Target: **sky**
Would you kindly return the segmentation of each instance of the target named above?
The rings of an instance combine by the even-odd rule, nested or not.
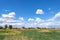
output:
[[[47,28],[60,28],[60,0],[0,0],[0,25],[2,25],[2,26],[7,24],[8,25],[13,25],[15,27],[23,27],[21,26],[28,27],[32,27],[36,28],[34,27]]]

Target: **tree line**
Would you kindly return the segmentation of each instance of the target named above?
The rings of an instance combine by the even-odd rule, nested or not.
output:
[[[13,29],[13,26],[11,25],[6,25],[3,27],[4,26],[0,26],[0,29]],[[24,29],[36,29],[32,27],[26,28],[23,26],[21,27]],[[39,29],[41,28],[37,27],[35,28]]]
[[[13,28],[12,25],[6,25],[3,27],[4,26],[0,26],[0,29],[9,29],[7,28],[12,29]]]
[[[12,29],[14,27],[11,25],[6,25],[3,27],[4,26],[0,26],[0,29]],[[35,29],[34,27],[30,27],[26,28],[23,26],[21,27],[24,29]],[[35,28],[39,29],[43,29],[42,28],[38,27]],[[45,27],[44,29],[46,29]],[[55,29],[54,27],[53,29]]]

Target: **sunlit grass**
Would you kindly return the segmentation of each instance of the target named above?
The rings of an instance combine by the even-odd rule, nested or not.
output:
[[[0,40],[60,40],[60,30],[56,29],[4,29],[0,30]]]

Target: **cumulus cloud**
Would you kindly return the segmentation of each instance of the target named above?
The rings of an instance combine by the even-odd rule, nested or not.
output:
[[[15,12],[11,12],[7,14],[2,14],[2,17],[7,18],[14,18],[15,16]]]
[[[19,17],[20,22],[21,21],[24,21],[24,18],[23,17]]]
[[[29,22],[34,21],[34,19],[33,18],[29,18],[28,21]]]
[[[57,12],[53,17],[49,19],[41,25],[44,25],[49,28],[60,28],[59,25],[60,27],[60,12]]]
[[[44,14],[43,10],[41,9],[37,9],[36,12],[36,14]]]
[[[8,17],[8,15],[6,14],[2,14],[2,17]]]
[[[6,20],[7,19],[1,18],[0,17],[0,22],[2,22]]]
[[[44,20],[40,18],[39,17],[34,19],[34,22],[30,23],[28,23],[29,28],[30,27],[34,27],[47,28],[60,28],[60,20],[59,21],[60,18],[60,12],[57,12],[53,17],[47,20]],[[28,20],[32,21],[31,18]],[[55,20],[59,20],[58,22]]]
[[[60,18],[60,12],[58,12],[53,18],[53,19]]]
[[[35,21],[35,22],[40,23],[45,21],[40,18],[36,18]]]
[[[11,12],[7,14],[2,14],[2,16],[0,18],[0,25],[2,25],[2,26],[6,24],[9,25],[13,25],[14,27],[18,27],[16,26],[20,27],[24,26],[28,28],[28,27],[32,27],[37,28],[35,27],[46,28],[60,28],[59,25],[60,27],[60,21],[59,18],[60,20],[60,12],[56,13],[53,17],[47,20],[44,20],[38,17],[36,18],[28,18],[26,22],[23,17],[19,17],[18,19],[14,19],[16,14],[14,13],[16,12]],[[59,22],[56,22],[56,20],[59,20],[59,21]]]
[[[7,24],[8,25],[13,25],[18,26],[23,24],[24,23],[20,22],[24,20],[22,17],[18,19],[14,19],[16,14],[15,12],[11,12],[7,14],[2,14],[2,16],[0,18],[0,25],[2,25],[2,26]]]
[[[56,15],[51,18],[47,20],[49,21],[53,21],[60,20],[60,12],[59,12],[55,14]]]
[[[11,12],[7,15],[9,15],[9,17],[13,18],[15,16],[15,12]]]

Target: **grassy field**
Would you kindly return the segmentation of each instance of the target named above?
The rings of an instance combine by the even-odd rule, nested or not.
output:
[[[0,29],[0,40],[60,40],[60,29]]]

